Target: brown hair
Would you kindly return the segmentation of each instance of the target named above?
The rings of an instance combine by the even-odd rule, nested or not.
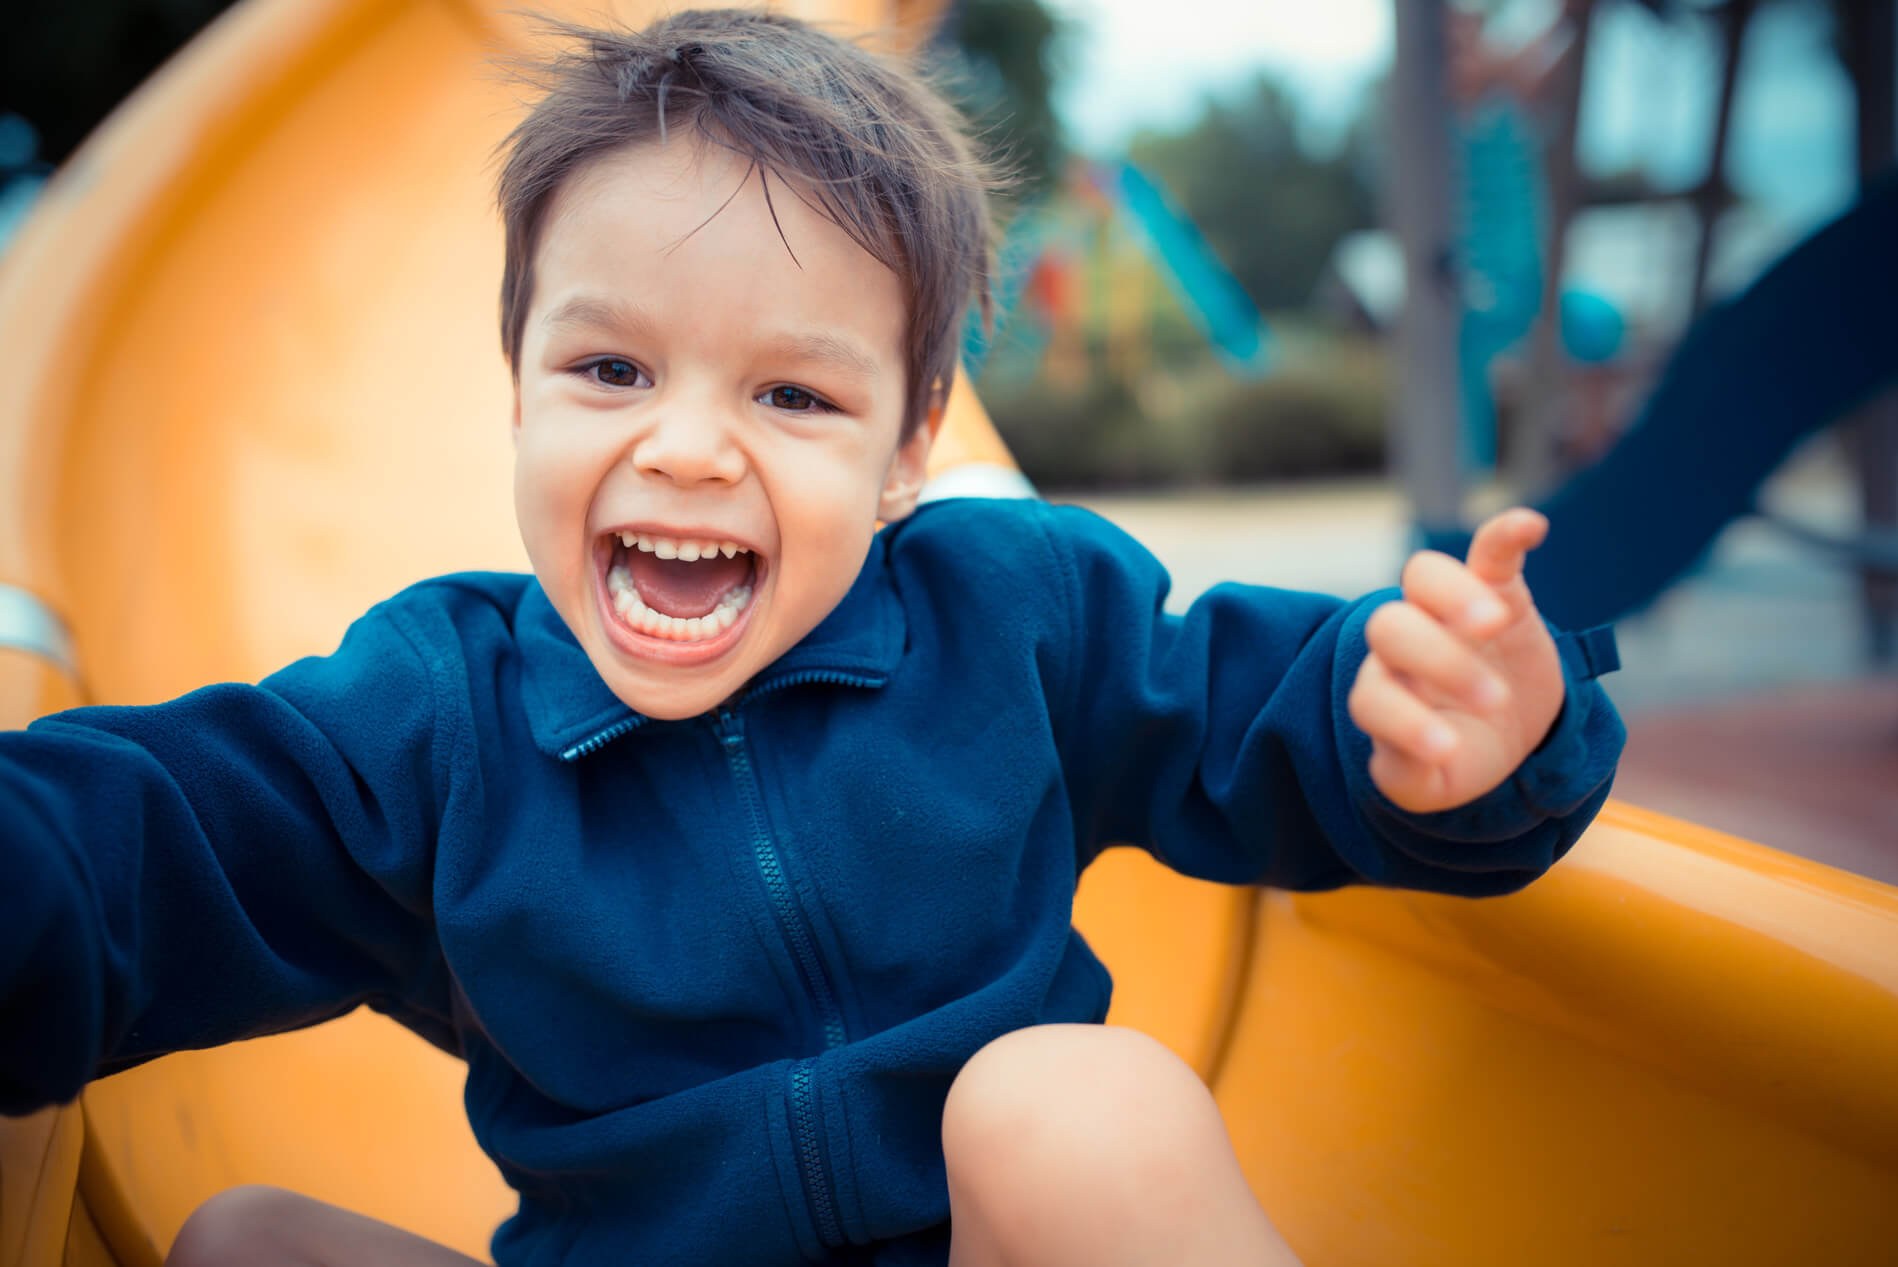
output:
[[[903,281],[907,303],[905,438],[953,383],[967,303],[977,300],[985,322],[991,318],[991,225],[986,196],[998,179],[974,154],[955,111],[914,69],[788,17],[763,11],[719,10],[674,13],[636,32],[545,23],[575,47],[522,72],[546,93],[506,140],[498,197],[506,231],[500,317],[504,356],[517,377],[524,325],[534,292],[534,259],[548,208],[563,182],[590,160],[629,145],[691,129],[751,160],[767,178],[773,172]]]

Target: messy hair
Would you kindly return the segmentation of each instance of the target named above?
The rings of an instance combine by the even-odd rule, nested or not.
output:
[[[997,178],[975,155],[955,110],[913,68],[783,15],[750,9],[676,12],[638,31],[547,23],[568,49],[525,72],[545,93],[507,138],[497,194],[505,227],[505,260],[500,299],[503,352],[517,377],[541,231],[556,193],[576,170],[613,150],[690,131],[735,151],[768,178],[814,207],[902,280],[907,307],[905,438],[946,394],[954,379],[964,316],[973,300],[987,323],[992,317],[992,229],[987,198]]]

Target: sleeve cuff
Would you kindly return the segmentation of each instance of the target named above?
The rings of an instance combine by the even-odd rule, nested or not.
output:
[[[1420,858],[1440,853],[1429,844],[1500,845],[1522,839],[1544,823],[1600,807],[1625,742],[1625,730],[1613,706],[1595,678],[1620,667],[1612,626],[1602,626],[1572,634],[1551,629],[1562,661],[1565,687],[1564,701],[1547,737],[1506,780],[1481,797],[1456,809],[1416,814],[1394,805],[1365,774],[1363,781],[1367,817],[1400,848]],[[1360,734],[1355,737],[1368,764],[1369,740]],[[1476,860],[1465,856],[1456,861],[1466,868]],[[1571,841],[1580,831],[1561,833]]]

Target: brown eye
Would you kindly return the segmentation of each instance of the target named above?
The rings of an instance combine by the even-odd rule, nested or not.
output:
[[[636,386],[640,372],[637,367],[628,361],[616,358],[611,358],[594,363],[591,367],[597,380],[607,385],[626,387]]]
[[[794,386],[781,385],[770,390],[768,396],[770,403],[777,408],[795,411],[811,410],[819,403],[812,394]]]

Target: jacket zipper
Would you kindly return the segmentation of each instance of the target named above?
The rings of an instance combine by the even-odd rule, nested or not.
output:
[[[841,1245],[844,1241],[823,1165],[815,1099],[814,1061],[806,1059],[795,1064],[790,1079],[790,1109],[798,1162],[806,1192],[810,1195],[820,1239],[827,1248]]]
[[[817,683],[865,688],[875,688],[883,685],[887,678],[877,675],[855,674],[839,670],[817,669],[795,670],[775,678],[769,678],[743,691],[730,712],[757,697],[789,686]]]
[[[610,742],[646,723],[649,719],[642,715],[632,715],[562,751],[559,756],[563,762],[573,762],[596,751]]]
[[[842,1047],[847,1037],[840,1009],[782,863],[781,855],[767,828],[759,780],[745,743],[743,724],[734,707],[720,707],[713,725],[725,752],[751,826],[753,854],[783,935],[791,948],[821,1020],[826,1051]],[[806,1058],[794,1066],[789,1079],[789,1109],[798,1164],[821,1241],[827,1246],[841,1245],[844,1240],[824,1164],[815,1085],[815,1062]],[[863,679],[831,671],[809,671],[769,681],[744,694],[738,704],[766,691],[804,681],[829,681],[841,684],[872,684]]]
[[[744,692],[739,702],[788,686],[818,682],[857,687],[870,688],[882,685],[884,678],[833,670],[812,669],[794,672],[775,679],[770,679]],[[625,718],[559,753],[559,760],[573,762],[598,750],[614,740],[646,724],[650,718],[636,714]],[[727,710],[720,709],[718,716],[727,716]]]
[[[819,1013],[826,1051],[843,1046],[847,1039],[841,1011],[783,866],[781,855],[767,828],[759,780],[745,744],[743,724],[736,710],[756,696],[794,685],[819,682],[866,688],[882,686],[884,678],[835,670],[812,669],[791,672],[759,683],[713,713],[712,728],[726,756],[749,821],[753,854],[776,918]],[[796,1062],[789,1079],[789,1107],[798,1164],[820,1237],[827,1247],[845,1243],[824,1166],[814,1077],[815,1061],[807,1059]],[[650,720],[633,714],[560,753],[561,759],[570,762],[596,751]]]
[[[814,938],[802,918],[793,889],[785,873],[780,852],[771,837],[765,819],[759,782],[744,741],[743,723],[734,710],[720,708],[715,725],[749,821],[753,855],[783,933],[790,946],[820,1015],[826,1051],[842,1046],[846,1037],[840,1010],[820,960]]]

